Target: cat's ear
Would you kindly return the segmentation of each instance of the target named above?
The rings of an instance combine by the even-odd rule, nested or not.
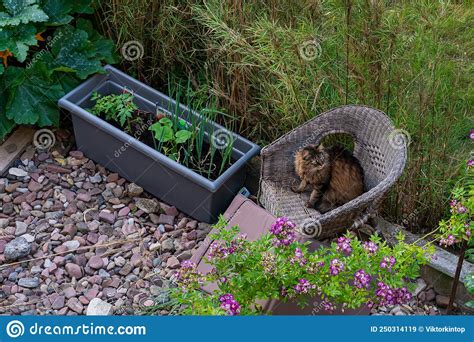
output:
[[[321,143],[317,145],[316,144],[315,149],[320,151],[324,150],[325,147],[324,147],[323,143]]]

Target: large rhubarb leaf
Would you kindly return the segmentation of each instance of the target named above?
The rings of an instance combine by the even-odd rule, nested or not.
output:
[[[41,0],[40,3],[42,8],[49,18],[47,24],[48,25],[55,26],[67,24],[72,21],[73,17],[69,15],[72,11],[72,1],[56,0]]]
[[[92,0],[77,0],[73,1],[55,0],[40,0],[39,2],[40,6],[49,18],[48,22],[46,24],[50,26],[57,26],[67,24],[71,22],[73,18],[72,15],[77,13],[82,14],[84,13],[91,14],[93,13]]]
[[[6,103],[5,88],[4,88],[2,80],[0,78],[0,141],[15,127],[15,123],[11,120],[6,117]],[[3,66],[0,62],[0,69],[4,67]]]
[[[94,13],[94,10],[92,6],[93,0],[74,0],[72,6],[72,11],[73,13],[86,14],[90,14]]]
[[[106,39],[99,33],[93,28],[91,21],[79,18],[77,21],[76,27],[87,32],[90,41],[94,49],[94,54],[97,58],[102,60],[110,64],[116,63],[117,59],[113,52],[115,47],[114,43],[111,39]]]
[[[56,31],[56,35],[61,35],[61,44],[55,44],[51,50],[55,60],[58,70],[74,72],[81,79],[85,79],[90,75],[96,73],[103,72],[101,60],[109,62],[114,61],[113,54],[113,45],[109,40],[105,39],[93,30],[88,26],[87,21],[79,20],[77,24],[82,26],[85,30],[68,25],[60,28]]]
[[[59,111],[56,103],[59,98],[64,95],[64,91],[56,76],[47,67],[45,63],[41,62],[36,62],[29,68],[8,67],[4,75],[7,98],[6,107],[6,117],[18,124],[37,124],[41,126],[57,125],[59,122]]]
[[[44,22],[48,20],[48,17],[44,11],[40,8],[36,0],[2,0],[3,8],[0,14],[0,28],[7,26],[16,26],[20,24],[26,24],[32,22]]]
[[[36,31],[34,25],[29,24],[27,25],[22,25],[18,27],[6,28],[0,29],[0,51],[9,50],[18,61],[24,62],[26,58],[28,53],[29,47],[37,44],[37,41],[35,37]]]

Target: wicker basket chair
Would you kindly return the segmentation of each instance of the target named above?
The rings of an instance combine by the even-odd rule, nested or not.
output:
[[[261,171],[259,200],[266,209],[276,216],[286,216],[296,223],[301,232],[314,238],[322,239],[350,228],[355,228],[365,223],[376,211],[388,190],[402,174],[407,158],[407,136],[404,131],[395,129],[390,119],[381,111],[364,106],[346,105],[321,114],[283,136],[261,150]],[[294,170],[294,157],[297,150],[304,146],[317,143],[325,136],[336,133],[347,133],[354,139],[354,153],[364,170],[364,183],[365,191],[362,195],[343,205],[322,215],[314,209],[306,208],[305,203],[309,197],[309,191],[298,195],[289,188],[299,180]]]

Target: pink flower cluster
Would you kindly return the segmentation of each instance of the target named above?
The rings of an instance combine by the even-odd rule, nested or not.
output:
[[[201,283],[202,281],[202,274],[196,270],[197,266],[196,264],[189,260],[181,261],[181,267],[178,271],[176,275],[177,282],[182,288],[183,292],[186,292],[186,290],[191,284],[196,282]]]
[[[450,234],[446,237],[448,238],[441,238],[439,244],[446,247],[449,246],[453,245],[455,243],[455,239],[453,235],[451,234]]]
[[[352,249],[350,245],[351,240],[349,238],[343,237],[339,237],[337,241],[337,248],[336,246],[337,251],[338,251],[346,255],[347,257],[352,251]]]
[[[294,286],[294,289],[297,294],[305,294],[316,287],[316,286],[312,284],[306,279],[302,278],[303,279],[299,279],[298,284]]]
[[[322,304],[324,310],[328,312],[332,312],[336,309],[334,305],[330,302],[328,300],[324,300],[321,302],[321,306]]]
[[[395,265],[396,261],[396,259],[392,256],[386,256],[385,258],[384,256],[380,263],[380,268],[387,269],[391,270],[394,265]]]
[[[336,275],[340,273],[344,268],[344,263],[342,263],[339,259],[335,258],[336,259],[331,260],[330,265],[330,269],[329,267],[330,274],[335,276]]]
[[[367,241],[369,242],[364,242],[363,248],[370,254],[375,254],[378,249],[378,248],[377,244],[371,241]]]
[[[240,305],[234,298],[232,294],[224,294],[219,297],[219,300],[221,304],[220,307],[225,310],[227,314],[232,316],[239,315],[240,313]]]
[[[210,244],[208,256],[208,260],[210,261],[216,258],[222,259],[225,258],[239,250],[240,250],[245,242],[246,236],[245,234],[240,234],[237,238],[231,241],[229,247],[225,247],[219,242],[215,241]]]
[[[293,264],[297,263],[301,266],[303,266],[307,263],[307,259],[305,258],[304,257],[302,250],[299,248],[295,248],[295,252],[294,257],[293,256],[290,260],[290,263]]]
[[[356,286],[358,288],[369,288],[370,283],[371,279],[371,276],[362,269],[360,270],[358,270],[354,275],[354,286]]]
[[[276,236],[273,241],[274,246],[278,247],[283,246],[287,246],[291,244],[291,243],[295,241],[296,237],[295,229],[296,225],[287,218],[285,217],[279,217],[276,221],[270,228],[270,233]]]
[[[377,285],[376,295],[379,299],[379,305],[392,305],[403,304],[409,301],[413,298],[412,294],[408,291],[406,287],[398,288],[392,288],[384,283],[379,281]]]
[[[455,200],[450,201],[451,210],[450,208],[451,213],[456,213],[463,214],[467,212],[467,208],[460,202],[456,200]]]

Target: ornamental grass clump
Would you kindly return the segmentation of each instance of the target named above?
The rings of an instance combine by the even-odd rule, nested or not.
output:
[[[339,239],[330,246],[311,251],[308,242],[304,243],[297,241],[296,225],[286,218],[279,218],[272,226],[270,232],[253,241],[246,240],[244,236],[240,235],[238,226],[226,229],[227,222],[221,217],[216,226],[217,232],[209,237],[214,240],[206,260],[212,267],[210,273],[204,274],[197,271],[197,265],[185,260],[176,276],[176,287],[171,290],[172,302],[178,304],[181,314],[190,315],[248,315],[266,313],[260,304],[262,300],[278,299],[284,301],[297,300],[303,307],[311,296],[320,296],[324,307],[328,311],[367,306],[405,303],[413,298],[410,289],[414,287],[414,280],[419,274],[420,266],[426,263],[427,257],[432,250],[405,243],[403,234],[397,235],[398,243],[391,248],[376,235],[372,236],[369,241],[362,242],[349,233]],[[216,289],[210,294],[203,290],[203,286],[215,284]]]

